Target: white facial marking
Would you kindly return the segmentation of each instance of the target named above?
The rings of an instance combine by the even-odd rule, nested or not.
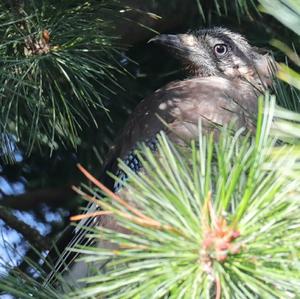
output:
[[[187,47],[192,47],[196,45],[197,42],[195,37],[192,35],[187,34],[183,34],[182,36],[181,34],[181,39],[184,45],[189,46]]]

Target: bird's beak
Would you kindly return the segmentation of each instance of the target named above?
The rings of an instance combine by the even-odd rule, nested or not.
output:
[[[181,41],[178,35],[166,34],[160,34],[162,35],[157,35],[152,38],[147,42],[150,43],[155,43],[171,47],[180,47],[181,45]]]
[[[163,45],[172,50],[176,53],[181,54],[187,54],[191,52],[192,52],[195,47],[197,42],[194,36],[189,34],[180,34],[176,35],[168,34],[162,34],[154,37],[149,40],[148,43],[152,43],[152,42]]]

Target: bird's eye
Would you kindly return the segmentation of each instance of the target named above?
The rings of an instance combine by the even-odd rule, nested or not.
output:
[[[223,56],[228,52],[228,48],[226,44],[216,44],[214,47],[214,53],[218,56]]]

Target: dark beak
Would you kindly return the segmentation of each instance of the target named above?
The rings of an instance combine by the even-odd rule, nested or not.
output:
[[[197,41],[196,41],[194,36],[190,34],[179,34],[175,35],[169,34],[162,34],[154,37],[147,42],[150,43],[156,43],[164,46],[174,54],[177,56],[186,60],[190,60],[191,56],[195,55],[197,47]]]
[[[183,47],[182,41],[180,37],[180,35],[163,34],[155,36],[148,41],[148,43],[155,43],[160,44],[169,48],[179,49]]]

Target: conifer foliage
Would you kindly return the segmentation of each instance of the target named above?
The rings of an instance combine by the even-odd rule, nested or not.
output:
[[[105,15],[113,14],[114,1],[31,1],[1,1],[0,28],[0,53],[1,59],[0,82],[1,89],[0,134],[2,141],[1,146],[9,146],[6,136],[12,136],[18,142],[25,144],[29,153],[35,145],[47,147],[52,151],[62,144],[71,145],[75,148],[80,142],[78,132],[86,126],[101,126],[101,120],[95,118],[95,111],[105,110],[105,95],[109,90],[108,83],[118,85],[114,78],[117,68],[115,60],[116,50],[113,45],[113,37],[106,35],[107,23],[101,17]]]
[[[250,24],[273,34],[270,43],[280,61],[272,89],[260,97],[256,132],[252,135],[243,129],[235,130],[234,125],[221,128],[218,138],[203,133],[199,122],[199,137],[184,147],[174,144],[162,133],[158,135],[159,145],[155,154],[143,144],[136,150],[144,171],[138,175],[120,161],[120,167],[130,178],[124,184],[126,199],[105,189],[98,179],[98,164],[93,163],[94,171],[88,171],[79,164],[79,168],[89,181],[73,188],[83,199],[97,204],[100,210],[91,215],[78,215],[72,219],[98,216],[113,217],[128,233],[97,227],[85,227],[88,238],[96,241],[91,245],[68,248],[69,252],[79,253],[80,261],[91,267],[91,272],[77,284],[71,284],[58,272],[54,272],[55,283],[45,282],[49,273],[44,269],[53,267],[42,253],[38,261],[26,260],[31,271],[21,272],[16,266],[0,276],[0,291],[18,298],[177,298],[195,299],[300,298],[300,219],[300,166],[300,107],[300,61],[295,45],[300,45],[300,5],[292,0],[195,1],[201,24],[210,25],[214,18],[232,25],[232,21],[245,34],[254,34],[246,25]],[[81,147],[81,133],[86,127],[107,125],[99,115],[107,116],[108,111],[110,97],[122,84],[116,73],[129,74],[119,65],[124,58],[129,65],[130,58],[119,56],[114,35],[118,35],[114,22],[120,15],[132,10],[127,4],[135,1],[118,1],[124,6],[120,9],[118,2],[102,0],[72,1],[24,1],[0,1],[0,127],[1,157],[11,152],[14,144],[22,144],[28,154],[37,147],[53,152],[62,146]],[[143,82],[141,77],[150,75],[137,67],[136,72],[137,82]],[[176,6],[176,1],[161,1],[162,7]],[[146,14],[157,21],[158,16],[136,8],[137,13]],[[157,76],[157,83],[162,81],[175,71]],[[286,44],[285,36],[293,37],[292,44]],[[99,244],[114,243],[114,249]],[[159,1],[151,1],[152,7],[159,6]],[[135,26],[148,27],[137,21]],[[261,32],[254,32],[258,41]]]

